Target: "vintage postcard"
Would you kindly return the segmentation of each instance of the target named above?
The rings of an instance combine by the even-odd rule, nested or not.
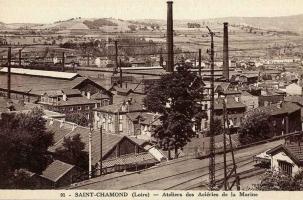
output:
[[[222,199],[299,199],[303,185],[303,80],[303,0],[138,0],[0,0],[0,199]]]

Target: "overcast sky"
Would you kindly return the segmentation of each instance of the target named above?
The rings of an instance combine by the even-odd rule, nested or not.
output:
[[[7,23],[23,22],[40,23],[49,23],[54,21],[67,19],[75,17],[90,18],[110,17],[124,19],[166,19],[166,0],[0,0],[0,21]],[[221,17],[238,16],[252,17],[257,16],[283,16],[299,14],[303,14],[303,0],[175,0],[173,5],[174,9],[174,19],[201,19]]]

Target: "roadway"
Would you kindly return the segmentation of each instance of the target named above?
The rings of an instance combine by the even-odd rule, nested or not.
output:
[[[70,189],[75,189],[118,190],[178,190],[195,189],[206,188],[205,185],[207,184],[209,175],[208,170],[208,159],[186,159],[182,158],[182,159],[175,160],[152,167],[148,169],[133,173],[117,173],[95,178],[76,185],[79,185],[68,188]],[[253,173],[259,174],[260,173],[258,169],[254,168],[253,156],[258,154],[283,143],[283,140],[279,140],[235,151],[235,157],[237,164],[237,172],[242,174]],[[223,178],[223,154],[219,155],[216,155],[216,180],[219,180]],[[231,163],[231,154],[228,153],[227,159],[229,167]]]

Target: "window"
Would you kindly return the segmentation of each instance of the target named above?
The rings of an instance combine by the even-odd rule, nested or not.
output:
[[[78,110],[80,111],[81,110],[81,106],[78,106]]]
[[[88,110],[91,108],[89,106],[85,106],[85,109]]]
[[[70,111],[73,111],[73,107],[70,107]]]
[[[123,116],[121,115],[119,115],[119,130],[120,132],[123,131],[123,123],[122,125]]]
[[[293,166],[292,164],[285,161],[280,161],[279,159],[278,163],[280,170],[282,170],[284,172],[289,175],[292,175],[292,170]]]

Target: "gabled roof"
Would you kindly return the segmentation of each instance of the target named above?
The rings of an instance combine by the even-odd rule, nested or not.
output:
[[[274,155],[282,151],[286,153],[286,155],[292,159],[297,165],[302,165],[303,163],[303,147],[300,143],[296,142],[294,142],[290,143],[282,144],[268,151],[267,154],[272,155]]]
[[[109,113],[118,113],[124,112],[122,113],[137,112],[144,112],[146,111],[143,107],[142,103],[132,102],[129,104],[128,105],[124,102],[119,102],[121,103],[117,103],[101,107],[100,107],[93,110]],[[125,106],[125,111],[122,110],[123,106]]]
[[[284,99],[284,101],[289,102],[297,103],[298,105],[303,106],[303,97],[301,96],[286,96]]]
[[[11,68],[11,73],[16,74],[26,75],[37,76],[48,77],[62,79],[72,79],[80,75],[76,73],[62,72],[52,71],[38,70],[19,68]],[[5,67],[0,70],[0,72],[2,72],[7,73],[8,71],[7,67]]]
[[[67,163],[57,160],[56,160],[49,165],[47,167],[42,173],[41,176],[53,182],[56,182],[67,173],[76,166],[72,165],[71,165]]]
[[[268,113],[272,116],[286,114],[290,114],[299,110],[300,110],[300,106],[297,105],[293,103],[289,102],[285,102],[284,104],[283,102],[279,108],[277,104],[273,104],[268,106],[260,107],[251,110],[246,114],[252,114],[256,112],[264,112]]]
[[[246,105],[239,101],[236,101],[235,98],[231,97],[227,97],[226,107],[227,109],[240,108],[245,108],[246,106]],[[214,109],[217,110],[222,110],[223,108],[223,99],[217,99],[214,104]]]

